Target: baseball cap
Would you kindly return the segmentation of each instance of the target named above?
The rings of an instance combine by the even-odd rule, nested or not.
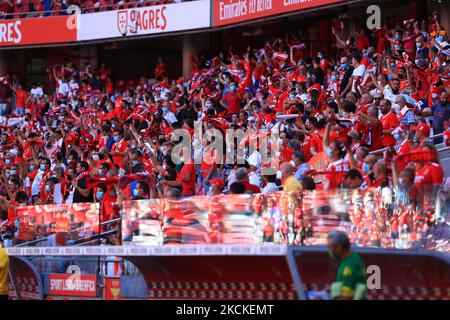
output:
[[[430,134],[430,130],[429,126],[425,123],[421,123],[421,124],[412,128],[412,130],[421,132],[423,134],[427,136],[431,135]]]
[[[224,190],[225,184],[223,180],[219,178],[215,178],[209,181],[211,185],[214,184],[218,185],[220,189]]]

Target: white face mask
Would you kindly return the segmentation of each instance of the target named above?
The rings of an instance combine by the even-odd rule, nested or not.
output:
[[[290,163],[295,169],[296,167],[296,165],[293,159],[292,161],[291,159]]]
[[[93,160],[95,161],[99,161],[99,155],[97,154],[93,154],[95,155],[92,155]]]

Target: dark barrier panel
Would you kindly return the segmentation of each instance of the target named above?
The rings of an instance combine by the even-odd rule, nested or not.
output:
[[[379,268],[381,288],[369,290],[368,295],[369,299],[450,299],[450,261],[448,255],[424,251],[414,251],[386,250],[366,248],[354,248],[356,252],[360,253],[367,267],[375,266],[367,275],[375,273],[374,269]],[[304,288],[308,291],[318,291],[328,289],[330,284],[335,281],[338,264],[330,259],[325,248],[306,248],[290,247],[287,255],[293,257]]]
[[[9,299],[16,300],[16,299],[25,300],[43,300],[43,285],[39,274],[34,266],[24,258],[11,256],[10,258],[9,277]]]
[[[284,299],[296,299],[296,295],[285,256],[154,256],[152,257],[129,257],[128,259],[140,269],[147,283],[149,294],[149,299]]]
[[[119,256],[131,262],[138,270],[132,272],[133,276],[141,273],[148,287],[148,299],[260,299],[264,300],[283,299],[306,299],[311,291],[327,290],[335,278],[338,264],[329,258],[326,247],[311,247],[264,245],[243,246],[229,245],[179,245],[154,247],[139,246],[119,247],[98,247],[97,256]],[[391,250],[354,247],[355,252],[360,253],[367,267],[379,268],[380,280],[379,288],[369,289],[368,299],[450,299],[450,259],[448,255],[429,251]],[[52,255],[78,257],[94,257],[93,248],[58,247]],[[40,256],[50,248],[10,248],[8,254]],[[29,266],[12,257],[12,270],[16,276],[31,272]],[[125,296],[138,298],[135,293],[129,292],[120,284]],[[38,289],[36,297],[42,292],[42,285],[37,278]],[[368,271],[368,275],[372,275],[373,271]],[[28,277],[34,277],[32,272]]]

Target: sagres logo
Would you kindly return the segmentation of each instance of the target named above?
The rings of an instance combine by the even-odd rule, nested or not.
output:
[[[81,27],[81,20],[79,17],[81,13],[81,10],[79,6],[75,5],[70,5],[67,9],[66,11],[68,15],[66,22],[66,25],[69,30],[80,29]]]
[[[367,7],[366,13],[371,15],[367,18],[366,22],[366,25],[369,30],[381,29],[381,10],[379,6],[375,5],[369,5],[371,6]]]
[[[127,10],[122,10],[117,12],[117,25],[118,31],[122,34],[126,34],[128,23],[128,14]]]

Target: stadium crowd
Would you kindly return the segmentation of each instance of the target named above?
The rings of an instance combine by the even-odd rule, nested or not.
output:
[[[443,142],[450,147],[450,107],[448,97],[450,74],[450,47],[447,34],[434,15],[423,21],[411,20],[398,22],[391,28],[384,27],[371,33],[362,31],[344,38],[336,27],[332,29],[336,42],[334,54],[327,56],[320,52],[313,56],[308,56],[309,49],[293,35],[286,35],[257,49],[249,47],[241,54],[230,50],[210,59],[194,57],[191,78],[170,79],[165,61],[160,57],[152,77],[143,76],[137,81],[114,81],[111,71],[103,63],[96,69],[88,65],[80,71],[69,61],[48,69],[49,82],[53,88],[44,91],[42,86],[35,83],[28,89],[13,76],[1,78],[14,92],[13,111],[2,116],[0,147],[1,166],[0,203],[2,210],[2,233],[14,233],[14,207],[29,205],[100,202],[104,221],[120,215],[120,202],[125,199],[177,198],[198,195],[291,192],[319,189],[327,191],[342,189],[362,190],[376,188],[387,202],[403,206],[406,214],[400,226],[412,230],[435,222],[434,211],[430,210],[441,186],[448,197],[449,179],[445,181],[435,144]],[[199,122],[201,132],[213,127],[223,132],[227,129],[242,129],[250,134],[278,133],[276,153],[280,167],[271,167],[272,158],[265,162],[261,150],[238,157],[240,149],[245,150],[253,142],[225,147],[235,154],[233,163],[220,163],[218,151],[210,148],[213,144],[196,130]],[[176,129],[184,130],[191,137],[192,158],[173,151],[182,140],[172,136]],[[352,217],[353,222],[366,223],[361,217]],[[270,150],[270,143],[262,147]]]
[[[81,10],[81,13],[90,13],[107,11],[111,10],[128,9],[142,7],[152,5],[158,5],[184,2],[189,0],[97,0],[99,1],[91,0],[0,0],[0,16],[7,18],[12,18],[39,17],[64,15],[68,14],[67,10],[72,5],[78,6]]]

